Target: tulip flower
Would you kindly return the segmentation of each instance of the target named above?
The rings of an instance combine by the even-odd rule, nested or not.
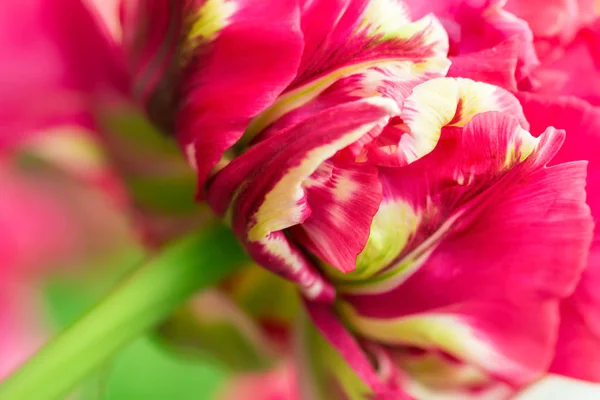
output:
[[[400,83],[403,74],[387,69],[386,61],[374,61],[375,67],[370,66],[338,79],[326,89],[298,105],[286,102],[286,93],[250,123],[233,159],[224,161],[205,187],[208,201],[218,214],[226,215],[249,253],[262,265],[297,282],[303,290],[312,320],[358,374],[380,397],[392,389],[419,398],[441,393],[461,395],[486,392],[507,395],[546,374],[554,355],[560,303],[572,293],[586,265],[593,232],[593,221],[585,198],[586,161],[551,165],[564,140],[564,132],[549,127],[539,136],[532,135],[518,99],[498,87],[459,78],[433,78],[438,71]],[[385,368],[388,387],[382,386],[368,359]],[[356,394],[347,379],[340,379],[343,390]],[[202,143],[209,141],[210,132],[200,132]]]
[[[425,3],[385,0],[245,1],[208,0],[170,3],[148,0],[122,3],[122,27],[108,39],[96,32],[90,35],[106,62],[91,65],[87,79],[39,79],[42,87],[71,89],[91,105],[84,116],[103,129],[116,107],[134,104],[159,131],[177,139],[199,183],[198,194],[230,227],[255,262],[299,285],[308,316],[300,330],[299,374],[308,379],[318,375],[328,382],[313,385],[306,399],[478,397],[506,398],[550,373],[575,376],[568,354],[595,365],[584,349],[595,345],[593,313],[597,303],[590,287],[594,281],[597,244],[593,225],[597,209],[594,157],[582,149],[598,140],[586,127],[596,124],[598,116],[583,105],[570,103],[557,108],[539,98],[510,92],[525,87],[538,61],[528,23],[505,10],[505,1],[468,1]],[[62,61],[91,51],[77,42],[58,51]],[[185,242],[173,258],[179,264],[195,241]],[[554,111],[568,116],[555,122],[539,117]],[[84,63],[70,62],[58,66],[81,73]],[[572,125],[571,116],[590,118],[587,126]],[[215,249],[196,257],[203,262],[219,253]],[[576,378],[598,380],[591,369]],[[60,28],[57,43],[72,41]],[[119,155],[135,158],[136,147]],[[212,239],[227,242],[226,233]],[[182,286],[177,298],[192,286]],[[203,235],[199,243],[213,243]],[[55,114],[42,108],[43,117]],[[19,105],[20,96],[7,103]],[[29,124],[10,124],[22,129]]]

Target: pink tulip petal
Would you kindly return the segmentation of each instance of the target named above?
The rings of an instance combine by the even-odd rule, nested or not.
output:
[[[403,399],[405,396],[397,397],[390,393],[391,388],[385,386],[376,372],[365,353],[356,340],[348,331],[340,321],[333,311],[327,305],[307,302],[307,310],[311,318],[315,325],[329,343],[339,352],[342,357],[349,365],[360,379],[366,383],[380,399],[384,400]]]
[[[556,57],[552,57],[544,62],[540,69],[536,71],[535,78],[539,83],[539,87],[536,87],[536,92],[551,95],[561,94],[577,96],[595,105],[600,105],[600,69],[600,19],[595,25],[580,31],[571,44],[567,47]]]
[[[584,27],[600,15],[600,9],[598,9],[595,0],[507,0],[506,9],[528,23],[536,39],[558,39],[558,43],[568,43],[575,35],[579,29]]]
[[[573,295],[561,303],[561,323],[555,359],[550,370],[555,373],[596,382],[600,381],[600,295],[598,289],[600,282],[600,226],[596,223],[595,234],[587,267]],[[587,202],[596,221],[600,220],[600,163],[597,152],[600,145],[600,109],[578,99],[569,97],[546,97],[534,94],[520,93],[519,98],[532,125],[532,131],[537,134],[543,125],[551,125],[567,130],[566,142],[555,159],[556,162],[566,162],[574,160],[589,160],[587,184]]]
[[[290,233],[302,245],[321,260],[343,272],[353,271],[356,267],[356,258],[363,248],[369,237],[371,222],[381,202],[381,186],[376,168],[372,166],[351,164],[346,165],[342,162],[327,161],[310,177],[303,184],[308,204],[311,205],[311,215],[301,224],[290,229]]]
[[[32,298],[32,293],[24,293],[23,288],[17,288],[17,282],[10,278],[4,276],[2,284],[0,287],[0,355],[0,381],[12,372],[36,350],[43,342],[43,337],[41,324],[32,317],[34,309]]]
[[[176,124],[180,141],[184,147],[191,163],[197,170],[199,182],[202,185],[212,169],[222,157],[225,151],[241,138],[250,119],[268,107],[294,78],[299,64],[302,50],[299,10],[295,0],[272,0],[268,1],[238,0],[230,1],[214,0],[204,3],[216,7],[216,15],[207,14],[208,21],[203,22],[201,13],[197,35],[194,40],[199,43],[192,49],[188,50],[191,58],[184,86]],[[207,38],[203,36],[207,29],[212,35]],[[212,29],[220,22],[219,29]]]
[[[450,36],[450,47],[452,55],[462,55],[491,48],[513,37],[517,38],[520,44],[519,49],[518,72],[517,81],[526,78],[539,63],[533,44],[533,36],[527,22],[504,9],[505,0],[436,0],[432,1],[406,0],[416,17],[431,12],[439,16]]]
[[[367,67],[353,74],[342,77],[307,103],[286,113],[257,135],[254,141],[259,141],[276,134],[283,129],[301,121],[316,113],[341,104],[371,97],[384,97],[392,99],[399,105],[410,95],[414,87],[419,84],[433,78],[445,76],[450,64],[446,58],[441,57],[418,61],[383,61],[371,67]],[[352,152],[356,157],[361,152],[365,145],[371,142],[375,137],[367,135]]]
[[[489,111],[500,111],[508,113],[517,118],[521,126],[526,130],[529,126],[522,113],[521,107],[517,99],[504,89],[490,85],[461,78],[438,78],[430,80],[415,87],[412,93],[403,104],[400,116],[407,129],[406,134],[400,136],[398,147],[407,163],[413,162],[432,151],[438,142],[443,127],[448,126],[462,127],[470,121],[477,114]]]
[[[428,19],[412,24],[407,8],[404,3],[398,0],[377,0],[373,1],[361,0],[321,0],[319,1],[305,1],[302,10],[302,25],[306,44],[300,68],[301,72],[295,81],[295,85],[300,85],[324,73],[326,74],[351,64],[384,59],[407,59],[420,60],[444,54],[447,44],[443,33],[431,27],[435,22]]]
[[[314,269],[302,253],[285,237],[282,230],[306,221],[313,209],[322,206],[317,202],[311,204],[304,186],[323,163],[376,127],[385,125],[391,116],[398,113],[398,108],[391,99],[372,98],[342,105],[316,115],[250,148],[247,152],[233,160],[226,168],[219,172],[209,186],[208,201],[217,212],[224,213],[230,204],[232,213],[234,230],[245,242],[248,250],[260,264],[299,283],[309,298],[331,297],[333,289]],[[358,254],[364,245],[353,239],[344,239],[343,242],[357,247],[346,250],[351,254]],[[337,232],[341,235],[351,235],[366,239],[368,234],[340,230],[332,227],[330,232]],[[355,227],[357,232],[369,230],[371,216],[366,216],[364,225]],[[355,192],[356,196],[350,196],[347,206],[355,207],[362,198]],[[357,184],[360,188],[365,186],[358,181],[343,181],[343,185]],[[373,214],[377,208],[376,204],[368,204]],[[377,194],[369,199],[370,203],[378,201]],[[368,173],[366,183],[372,182]]]
[[[302,2],[302,24],[306,45],[298,75],[283,95],[270,107],[252,121],[245,134],[252,138],[287,113],[308,103],[341,78],[356,74],[382,62],[395,62],[409,64],[427,64],[432,60],[446,61],[447,47],[447,36],[441,25],[435,18],[428,16],[412,23],[408,18],[403,3],[397,0],[319,0]]]
[[[507,399],[514,392],[514,388],[504,382],[495,379],[477,367],[463,362],[448,354],[436,349],[421,349],[413,347],[399,347],[390,350],[392,361],[405,373],[400,384],[416,399],[463,399],[467,400],[488,399]]]
[[[122,26],[120,16],[122,3],[121,0],[83,0],[88,6],[93,13],[96,13],[99,20],[116,42],[120,42],[122,38]]]
[[[287,364],[283,364],[265,372],[259,373],[254,373],[238,374],[228,381],[225,390],[217,396],[218,400],[300,400],[296,382],[295,372],[291,365]]]
[[[172,112],[174,99],[169,91],[174,92],[174,78],[172,70],[180,67],[181,37],[184,29],[183,24],[186,17],[184,7],[185,2],[191,8],[192,1],[135,0],[121,2],[120,12],[123,34],[122,42],[125,49],[129,69],[132,73],[133,79],[131,91],[134,99],[138,104],[147,105],[151,114],[154,110],[152,102],[160,102],[163,109],[158,111],[163,113]]]
[[[600,398],[600,385],[586,381],[568,378],[559,375],[549,374],[526,388],[515,397],[514,400],[555,400],[570,399],[591,400]]]
[[[496,113],[487,113],[476,117],[463,129],[461,145],[457,146],[442,140],[434,152],[406,168],[423,167],[414,176],[420,179],[411,183],[403,170],[395,174],[393,183],[415,195],[429,193],[430,202],[448,207],[457,203],[457,210],[432,207],[430,211],[415,203],[416,210],[435,225],[435,210],[451,222],[426,235],[429,239],[403,256],[394,267],[359,285],[338,286],[338,290],[345,293],[342,314],[353,328],[368,338],[396,345],[411,345],[426,348],[439,348],[459,359],[482,368],[491,375],[515,385],[522,385],[536,378],[548,367],[552,357],[558,324],[558,301],[572,292],[586,263],[593,226],[585,200],[585,163],[564,164],[548,168],[544,167],[558,150],[563,136],[550,128],[530,153],[519,154],[523,149],[518,124]],[[461,161],[467,169],[458,168],[443,172],[441,165]],[[394,269],[400,274],[382,279]],[[477,193],[477,187],[489,187],[486,191]],[[437,164],[434,157],[437,152],[442,164]],[[433,186],[428,189],[415,189],[428,184]],[[458,161],[453,161],[452,153],[458,155]],[[450,184],[452,175],[458,184]]]
[[[518,58],[519,44],[518,39],[513,37],[491,48],[477,52],[451,57],[452,64],[448,72],[447,76],[452,77],[461,77],[483,82],[498,86],[510,91],[517,91],[517,85],[515,76]]]
[[[14,145],[36,132],[48,127],[70,123],[91,125],[90,109],[97,103],[98,90],[110,90],[125,91],[128,81],[123,66],[119,64],[119,53],[99,28],[90,13],[81,2],[74,0],[62,0],[54,1],[42,0],[20,1],[8,0],[2,3],[0,14],[0,59],[5,60],[0,66],[0,148]]]

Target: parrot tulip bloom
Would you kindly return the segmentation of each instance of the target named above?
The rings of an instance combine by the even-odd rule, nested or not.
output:
[[[386,15],[405,12],[398,2],[390,2],[356,14],[334,14],[333,20],[354,28],[339,30],[335,23],[325,38],[311,25],[320,2],[310,2],[300,9],[306,43],[321,43],[320,52],[314,54],[308,45],[303,55],[319,73],[306,73],[301,61],[297,76],[277,98],[236,135],[240,140],[225,153],[202,188],[215,212],[226,217],[256,262],[296,282],[303,291],[312,320],[353,369],[381,397],[393,389],[422,399],[428,393],[510,393],[545,375],[553,359],[560,315],[559,303],[573,292],[587,261],[594,225],[586,199],[586,161],[549,166],[564,142],[565,132],[548,127],[539,137],[533,136],[518,99],[502,88],[462,78],[442,78],[448,69],[446,39],[435,18],[398,24],[387,34]],[[340,30],[347,33],[341,46],[349,46],[362,31],[356,27],[368,26],[380,43],[367,63],[359,50],[339,65],[319,65],[321,57]],[[202,180],[218,157],[207,157],[206,143],[220,143],[229,136],[212,136],[211,130],[196,131],[195,139],[185,147]],[[388,366],[386,377],[376,373],[369,359]],[[420,40],[418,44],[394,39],[407,36]]]
[[[500,381],[517,388],[533,381],[546,371],[553,355],[560,300],[570,295],[586,263],[594,225],[585,201],[586,163],[582,162],[547,167],[564,140],[564,132],[549,128],[538,138],[531,135],[517,99],[500,88],[464,79],[437,78],[416,86],[397,109],[383,98],[360,100],[336,106],[316,114],[258,143],[223,168],[208,185],[209,200],[216,208],[215,194],[236,192],[230,206],[231,222],[251,253],[263,266],[298,279],[309,300],[307,306],[316,324],[367,381],[375,378],[365,373],[365,358],[349,333],[345,341],[342,321],[361,339],[389,349],[401,370],[411,372],[410,356],[401,353],[415,347],[426,352],[435,350],[459,361],[446,365],[449,358],[437,358],[439,373],[453,366],[477,369],[477,378],[460,385],[478,387]],[[395,166],[371,160],[361,141],[367,133],[372,142],[390,129],[402,129],[397,150],[402,151],[402,138],[415,137],[415,149],[429,138],[434,147],[393,158]],[[334,135],[354,135],[319,158],[313,157],[336,141]],[[314,300],[331,300],[329,289],[337,293],[334,309]],[[303,152],[297,145],[310,138],[312,147]],[[352,143],[362,145],[354,159],[350,156]],[[317,258],[303,258],[307,251]]]
[[[176,137],[199,179],[199,192],[216,213],[227,220],[251,256],[264,267],[295,282],[301,290],[312,322],[344,359],[331,368],[337,391],[351,398],[362,396],[386,398],[483,395],[503,398],[549,372],[568,373],[568,345],[584,340],[576,354],[583,354],[593,322],[586,325],[590,304],[596,304],[587,279],[596,275],[589,252],[593,240],[597,201],[586,172],[590,154],[574,152],[562,159],[563,130],[545,127],[536,116],[548,110],[512,94],[537,62],[526,23],[503,9],[504,1],[458,1],[460,36],[439,20],[455,15],[454,8],[423,10],[396,0],[335,0],[294,1],[204,0],[170,3],[150,0],[123,3],[122,30],[111,30],[120,47],[101,53],[123,58],[110,64],[125,67],[128,73],[94,73],[93,91],[107,82],[145,110],[147,117],[163,131]],[[450,67],[448,33],[449,29],[456,56]],[[496,53],[489,63],[477,64],[477,59]],[[575,322],[572,329],[561,324],[561,317]],[[507,51],[506,61],[499,60],[498,51]],[[94,100],[94,111],[106,107]],[[364,384],[347,378],[356,374]],[[510,73],[496,73],[499,65]]]

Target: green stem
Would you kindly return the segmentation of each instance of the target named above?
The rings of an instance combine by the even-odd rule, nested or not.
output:
[[[12,375],[0,384],[0,400],[49,400],[63,398],[80,382],[108,361],[121,348],[163,320],[179,305],[198,290],[215,284],[247,262],[246,257],[230,230],[220,225],[216,225],[179,241],[168,247],[156,257],[142,266],[78,321],[43,348]]]

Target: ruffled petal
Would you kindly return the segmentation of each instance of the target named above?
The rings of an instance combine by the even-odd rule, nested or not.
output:
[[[182,83],[179,91],[175,92],[178,99],[175,129],[190,163],[196,169],[201,187],[211,171],[226,151],[241,138],[249,121],[268,107],[290,83],[296,75],[303,47],[299,9],[296,1],[207,0],[194,3],[181,13],[188,23],[185,27],[185,38],[181,41],[176,61],[180,67]],[[169,50],[172,27],[165,20],[165,35],[154,49],[154,53],[160,49]],[[169,16],[157,11],[157,15],[163,20],[176,18],[181,11],[171,6]],[[154,67],[158,61],[156,57],[149,60],[149,67]],[[170,7],[167,3],[160,2],[162,7]]]
[[[558,150],[563,136],[551,128],[532,149],[517,122],[500,119],[498,114],[488,113],[474,118],[461,133],[462,145],[441,142],[438,150],[405,168],[409,170],[423,164],[412,182],[402,170],[389,179],[404,190],[396,195],[408,192],[423,199],[405,198],[422,217],[421,229],[395,265],[366,281],[336,286],[344,299],[339,311],[353,329],[368,338],[392,345],[411,345],[426,349],[437,348],[515,386],[522,385],[538,377],[550,365],[559,321],[558,302],[572,292],[586,263],[593,225],[585,199],[586,163],[569,163],[548,168],[544,167]],[[448,162],[466,166],[439,172]],[[441,164],[435,163],[436,152]],[[429,189],[417,188],[432,184]],[[453,161],[453,151],[459,158]],[[452,211],[453,204],[461,205]]]
[[[596,222],[595,233],[587,266],[575,291],[571,297],[561,303],[561,323],[555,358],[551,368],[552,372],[576,378],[600,382],[600,296],[597,289],[600,284],[600,225]],[[551,125],[567,130],[566,142],[555,158],[554,162],[567,162],[575,160],[589,160],[586,191],[588,203],[595,221],[600,220],[600,161],[597,155],[597,150],[600,145],[600,109],[578,99],[570,97],[546,97],[534,94],[520,93],[519,97],[527,117],[531,121],[533,133],[538,133],[543,125]]]
[[[600,105],[600,95],[597,89],[600,85],[600,36],[600,19],[594,25],[580,31],[573,41],[565,48],[558,49],[557,54],[552,54],[547,57],[540,68],[536,72],[534,76],[538,84],[535,92],[550,95],[571,95],[579,97],[597,106]],[[555,46],[551,48],[557,50]]]
[[[534,46],[532,33],[526,21],[504,9],[507,0],[440,0],[434,1],[406,0],[415,16],[419,16],[431,12],[435,13],[439,17],[450,36],[450,55],[462,55],[491,48],[515,36],[519,43],[518,72],[517,80],[519,81],[527,77],[539,63]]]
[[[483,82],[498,86],[513,92],[517,91],[517,84],[515,76],[518,59],[519,45],[518,39],[513,37],[491,48],[477,52],[451,57],[452,64],[447,76],[450,77],[461,77]]]
[[[523,128],[527,129],[529,125],[523,115],[519,102],[508,92],[498,87],[461,78],[436,78],[417,86],[403,104],[401,115],[403,123],[407,126],[407,133],[401,136],[398,147],[403,150],[407,163],[413,162],[433,150],[439,140],[442,129],[447,126],[463,127],[477,114],[489,111],[500,111],[508,113],[516,117]]]
[[[299,283],[309,298],[319,298],[332,295],[332,288],[315,271],[311,264],[293,244],[287,239],[282,230],[304,222],[310,217],[312,209],[322,206],[313,194],[313,205],[304,185],[310,186],[311,178],[323,163],[373,129],[382,128],[392,115],[398,114],[398,108],[392,100],[380,98],[372,98],[338,106],[316,115],[250,148],[247,152],[233,160],[227,167],[218,173],[209,187],[208,201],[217,212],[225,213],[230,203],[234,230],[246,244],[249,251],[260,264]],[[345,232],[333,226],[331,232],[337,232],[341,235],[354,235],[365,240],[362,244],[354,239],[344,239],[344,243],[352,244],[355,248],[347,251],[356,255],[362,250],[369,235],[352,231]],[[348,179],[352,174],[342,174],[341,182],[345,189],[355,184],[362,188],[372,182],[372,173],[367,172],[363,183],[358,179]],[[365,198],[371,213],[366,224],[353,228],[368,231],[370,220],[376,211],[379,198],[375,191],[374,196]],[[351,195],[337,205],[354,208],[363,198]],[[328,195],[345,196],[349,193],[335,193],[333,186]]]
[[[422,61],[382,61],[374,66],[365,68],[351,75],[343,77],[334,83],[307,103],[286,113],[254,137],[247,133],[243,141],[252,140],[256,142],[276,134],[281,130],[305,119],[318,112],[349,102],[372,97],[383,97],[392,99],[400,106],[409,95],[415,86],[430,79],[444,76],[451,64],[447,58],[433,58]],[[366,145],[373,141],[376,136],[368,135],[351,148],[353,156],[359,156]]]
[[[369,238],[371,222],[378,209],[381,199],[381,186],[376,168],[372,166],[338,162],[331,160],[321,165],[317,171],[303,183],[307,201],[312,210],[311,214],[303,223],[292,228],[290,232],[296,240],[319,259],[343,272],[353,271],[356,267],[356,260]]]
[[[302,61],[299,74],[294,84],[298,86],[323,74],[328,74],[354,64],[384,59],[406,59],[421,60],[432,57],[444,56],[447,51],[447,38],[433,18],[429,17],[416,22],[412,22],[405,4],[398,0],[319,0],[317,1],[305,1],[302,8],[302,27],[305,34],[306,49]]]
[[[446,59],[448,45],[446,33],[435,18],[428,16],[416,22],[410,22],[406,15],[403,3],[396,0],[367,1],[363,0],[319,0],[304,2],[302,9],[302,22],[306,45],[302,63],[297,76],[288,89],[275,103],[252,121],[246,132],[249,137],[253,137],[287,113],[308,103],[341,78],[348,77],[384,61],[414,63],[415,71],[426,68],[431,68],[431,60]]]

